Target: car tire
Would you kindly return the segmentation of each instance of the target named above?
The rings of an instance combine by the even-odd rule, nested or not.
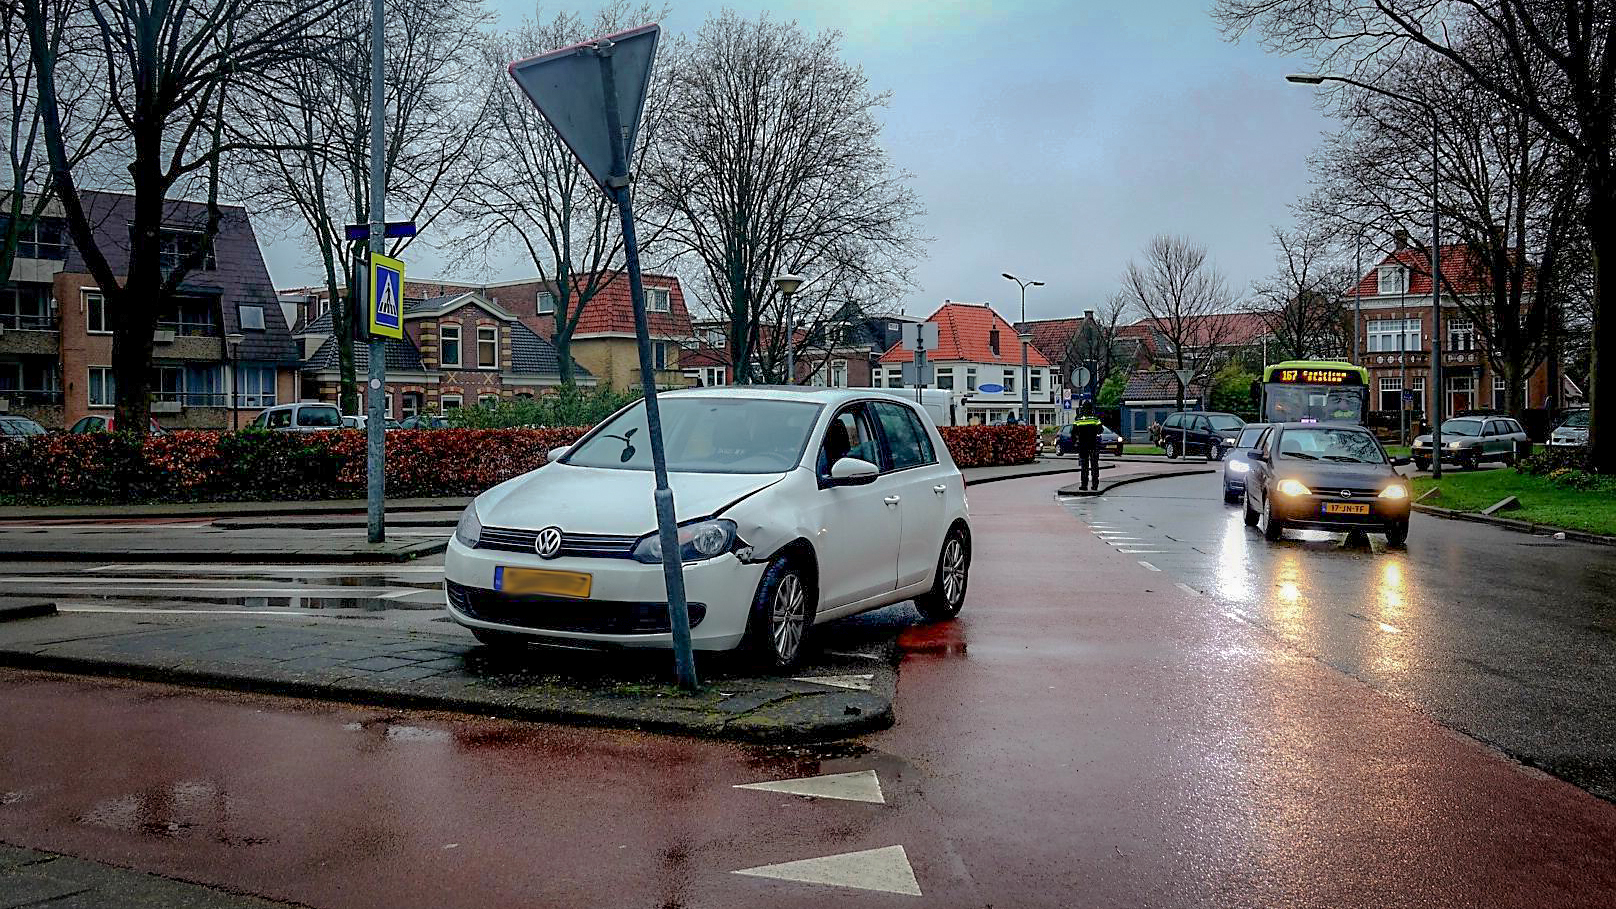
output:
[[[470,631],[479,643],[491,649],[502,653],[509,652],[518,652],[526,649],[530,641],[524,636],[501,631],[474,628]]]
[[[1227,504],[1236,504],[1240,502],[1242,498],[1241,493],[1225,487],[1224,494],[1224,502]]]
[[[940,552],[933,587],[930,591],[915,598],[914,603],[921,616],[931,622],[955,618],[962,608],[968,585],[970,557],[970,547],[964,533],[956,527],[947,536]]]
[[[776,672],[791,669],[800,662],[814,617],[817,597],[806,572],[789,556],[781,556],[769,563],[754,598],[743,646],[760,668]]]
[[[1405,543],[1408,537],[1409,525],[1409,521],[1402,521],[1387,525],[1385,533],[1388,543],[1394,545],[1400,545]]]
[[[1413,463],[1417,471],[1429,471],[1431,467],[1431,462],[1428,460],[1418,459],[1414,459]]]
[[[1213,455],[1212,460],[1221,462],[1224,458],[1226,454],[1226,449],[1220,445],[1213,450]]]
[[[1463,470],[1472,471],[1478,469],[1480,462],[1479,456],[1472,452],[1468,452],[1463,454],[1457,459],[1459,467]]]
[[[1252,506],[1249,493],[1244,498],[1244,524],[1249,527],[1254,527],[1258,525],[1261,517],[1258,511]]]
[[[1180,452],[1176,443],[1169,442],[1165,445],[1166,457],[1170,459],[1178,459]]]
[[[1264,506],[1263,534],[1265,539],[1269,541],[1280,541],[1284,528],[1284,522],[1275,516],[1272,507],[1271,498],[1265,497]]]

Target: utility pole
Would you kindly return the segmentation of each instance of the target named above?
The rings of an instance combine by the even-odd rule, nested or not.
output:
[[[1026,329],[1026,289],[1030,286],[1044,286],[1044,281],[1023,281],[1008,273],[1001,275],[1019,285],[1021,292],[1021,319],[1018,333],[1021,346],[1022,374],[1021,378],[1022,402],[1022,419],[1024,424],[1031,424],[1029,389],[1029,344],[1031,335]]]
[[[366,421],[367,449],[367,539],[372,543],[385,542],[384,412],[386,338],[372,333],[369,339]],[[384,254],[385,216],[384,129],[385,118],[384,59],[384,0],[372,0],[372,46],[369,250],[372,256]]]

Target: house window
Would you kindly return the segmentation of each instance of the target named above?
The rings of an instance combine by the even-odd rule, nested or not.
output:
[[[106,334],[112,332],[106,316],[104,296],[99,293],[87,293],[85,297],[87,331],[94,334]]]
[[[406,392],[402,394],[400,415],[401,419],[418,415],[422,410],[423,395],[419,392]]]
[[[272,366],[241,366],[237,379],[240,396],[238,407],[268,407],[277,404],[276,368]]]
[[[705,367],[698,371],[697,377],[704,387],[722,386],[727,384],[727,368],[722,366],[714,366],[712,367]]]
[[[1042,392],[1043,376],[1042,370],[1031,370],[1029,380],[1029,393],[1038,393]]]
[[[210,271],[216,270],[216,259],[212,243],[203,232],[197,231],[173,229],[163,229],[160,234],[160,250],[159,257],[160,267],[166,271],[173,270],[200,248],[205,247],[205,252],[198,269]]]
[[[904,387],[901,365],[900,367],[889,367],[887,371],[887,387],[892,388],[900,388]]]
[[[491,408],[496,407],[500,404],[501,398],[499,394],[484,394],[478,396],[478,406]]]
[[[478,331],[478,363],[480,369],[498,369],[498,328],[494,326],[479,326]]]
[[[871,378],[871,387],[878,388],[884,387],[884,376],[883,371],[879,368],[873,368]]]
[[[966,367],[966,391],[973,392],[977,390],[978,383],[977,376],[977,369],[974,367]]]
[[[1387,352],[1416,351],[1421,349],[1421,323],[1419,319],[1372,320],[1368,321],[1368,348],[1370,352]]]
[[[1378,267],[1378,291],[1380,295],[1402,294],[1407,292],[1408,285],[1407,281],[1408,273],[1407,269],[1399,265],[1388,265]]]
[[[647,311],[665,313],[671,312],[671,295],[669,290],[664,288],[647,288]]]
[[[837,388],[844,388],[848,386],[848,362],[844,359],[831,360],[829,376],[829,386]]]
[[[937,387],[940,389],[951,390],[954,388],[954,372],[951,367],[949,368],[939,368],[936,372]]]
[[[462,395],[456,394],[445,394],[440,396],[440,408],[442,412],[447,413],[448,411],[460,409],[462,405],[463,401]]]
[[[546,291],[541,291],[537,293],[536,306],[536,312],[540,315],[553,314],[555,311],[555,297],[553,293]]]
[[[440,323],[440,366],[446,368],[457,368],[461,366],[461,326],[457,323]]]
[[[722,349],[726,347],[727,341],[727,335],[721,330],[714,330],[708,331],[708,344],[715,348]]]
[[[220,407],[225,405],[222,367],[218,364],[177,364],[159,366],[154,369],[152,397],[154,401],[179,404],[186,407]]]
[[[1409,406],[1413,410],[1423,412],[1425,409],[1425,393],[1426,381],[1423,376],[1417,376],[1412,379],[1412,399]]]
[[[264,311],[261,306],[244,306],[238,307],[238,317],[241,330],[265,330],[265,322]]]
[[[1005,393],[1014,393],[1016,390],[1016,373],[1012,370],[1005,370],[1003,374],[1003,389]]]
[[[1495,373],[1492,380],[1492,405],[1495,410],[1502,411],[1506,410],[1507,396],[1507,382],[1504,376]]]
[[[668,346],[667,342],[661,341],[652,341],[653,364],[653,368],[658,371],[664,370],[668,368],[668,363],[667,350]]]
[[[47,217],[25,221],[19,229],[16,257],[22,259],[44,259],[65,260],[67,256],[67,240],[64,222],[60,219]],[[4,232],[10,220],[8,216],[0,216],[0,233]]]
[[[88,370],[88,404],[92,407],[110,407],[115,405],[115,381],[110,367],[91,366]]]
[[[1476,380],[1473,375],[1457,375],[1448,377],[1447,386],[1449,401],[1449,415],[1456,414],[1461,411],[1474,409],[1475,405]]]
[[[996,356],[1000,354],[1000,331],[996,328],[992,328],[989,333],[989,344],[992,354]]]
[[[1403,379],[1399,376],[1380,377],[1379,384],[1380,394],[1379,409],[1383,411],[1396,411],[1402,408]]]
[[[56,328],[51,314],[51,299],[49,286],[23,284],[0,289],[0,329],[23,330],[48,330]]]
[[[218,301],[214,298],[189,297],[176,300],[167,312],[159,316],[157,328],[172,331],[178,336],[191,337],[217,337],[219,333],[217,329],[216,312]]]
[[[1462,351],[1467,352],[1475,349],[1475,340],[1474,323],[1469,319],[1452,318],[1448,322],[1448,349],[1452,351]]]

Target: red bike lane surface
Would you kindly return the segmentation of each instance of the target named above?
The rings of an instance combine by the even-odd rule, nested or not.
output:
[[[1280,644],[1097,541],[1051,497],[1069,476],[997,483],[971,492],[976,549],[968,606],[959,621],[906,631],[895,728],[855,744],[821,749],[750,748],[675,738],[322,704],[24,673],[0,673],[0,839],[318,907],[729,906],[1609,906],[1616,891],[1616,807],[1516,766]],[[901,845],[922,897],[735,875],[738,869]],[[879,777],[884,805],[732,789],[738,784],[870,769]],[[1418,641],[1388,639],[1386,659],[1407,659]]]

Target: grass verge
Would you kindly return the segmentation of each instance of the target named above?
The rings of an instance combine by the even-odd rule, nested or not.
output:
[[[1162,449],[1155,445],[1141,444],[1124,444],[1123,451],[1123,455],[1160,455],[1163,453]]]
[[[1584,491],[1559,485],[1545,478],[1523,474],[1511,469],[1467,471],[1448,471],[1439,482],[1422,475],[1413,478],[1414,495],[1418,497],[1435,485],[1441,489],[1440,495],[1427,500],[1423,504],[1467,512],[1478,512],[1511,495],[1516,496],[1522,504],[1521,509],[1499,513],[1503,517],[1616,536],[1616,482],[1609,491]]]

